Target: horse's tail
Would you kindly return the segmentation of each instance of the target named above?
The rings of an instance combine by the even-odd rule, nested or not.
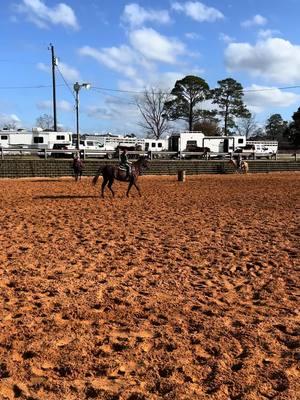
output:
[[[92,184],[95,186],[96,185],[100,175],[101,175],[102,171],[102,167],[100,167],[97,172],[95,176],[94,176],[92,180]]]

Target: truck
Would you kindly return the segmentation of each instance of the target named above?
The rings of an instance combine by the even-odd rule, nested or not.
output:
[[[96,157],[112,159],[115,155],[116,151],[115,147],[113,145],[105,144],[104,142],[100,142],[96,140],[89,140],[83,139],[85,140],[80,140],[80,152],[86,156],[84,157]]]
[[[270,159],[275,158],[278,151],[278,141],[254,141],[248,140],[250,141],[246,141],[246,146],[242,148],[236,150],[235,153],[241,153],[243,158],[265,158]]]

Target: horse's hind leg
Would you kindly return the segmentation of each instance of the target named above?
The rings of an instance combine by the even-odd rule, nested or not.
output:
[[[103,180],[101,188],[101,195],[103,199],[104,197],[104,193],[105,187],[108,181],[108,180],[107,178],[103,178]]]
[[[115,196],[113,195],[115,195],[113,190],[112,189],[112,185],[114,181],[114,179],[110,179],[109,181],[108,188],[109,188],[111,192],[113,197]]]

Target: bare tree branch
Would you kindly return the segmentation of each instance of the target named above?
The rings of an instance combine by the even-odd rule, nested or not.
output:
[[[158,139],[165,133],[169,130],[169,125],[168,121],[165,117],[164,106],[165,102],[170,100],[170,95],[164,92],[160,89],[155,91],[153,88],[150,90],[145,90],[142,96],[136,98],[136,104],[140,112],[143,120],[138,123],[145,131],[148,137],[153,137],[156,139]]]

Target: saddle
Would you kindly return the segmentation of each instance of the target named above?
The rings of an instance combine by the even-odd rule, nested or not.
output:
[[[117,169],[117,177],[125,177],[126,173],[127,173],[127,170],[125,166],[119,165]],[[128,177],[126,178],[130,178],[133,174],[134,170],[134,168],[135,167],[131,166]]]

